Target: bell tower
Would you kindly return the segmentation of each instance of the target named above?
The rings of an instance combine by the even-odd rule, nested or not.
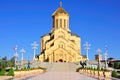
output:
[[[69,29],[69,15],[64,9],[62,6],[62,2],[60,2],[60,7],[52,14],[53,22],[53,30],[52,31],[56,30],[61,28],[67,31],[71,31]]]

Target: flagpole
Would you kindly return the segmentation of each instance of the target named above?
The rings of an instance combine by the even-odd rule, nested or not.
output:
[[[18,55],[17,50],[18,46],[16,45],[14,48],[15,53],[14,58],[15,56],[15,68],[16,66]]]

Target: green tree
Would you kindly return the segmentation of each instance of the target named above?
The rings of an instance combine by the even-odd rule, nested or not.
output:
[[[1,68],[3,69],[0,69],[0,76],[5,76],[5,68]]]
[[[118,76],[116,71],[112,71],[112,77],[117,77]]]
[[[24,70],[26,70],[26,67],[24,67]]]
[[[12,67],[11,68],[8,73],[7,75],[10,76],[14,76],[14,71]]]
[[[18,66],[16,66],[16,71],[19,70]]]
[[[103,69],[105,68],[101,68],[101,71],[105,70]]]
[[[97,70],[100,70],[100,67],[97,67]]]
[[[1,61],[2,68],[5,68],[7,65],[7,57],[6,56],[2,58]]]
[[[119,64],[120,63],[116,62],[115,61],[114,66],[115,69],[119,68]]]

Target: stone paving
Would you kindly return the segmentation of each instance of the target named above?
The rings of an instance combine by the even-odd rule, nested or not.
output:
[[[96,79],[82,75],[78,74],[80,73],[74,72],[46,72],[46,73],[39,75],[35,77],[29,78],[31,79],[25,79],[28,80],[96,80]]]
[[[72,63],[52,63],[52,67],[49,69],[48,69],[46,73],[42,74],[39,75],[34,77],[28,78],[25,79],[27,80],[96,80],[96,79],[82,75],[79,73],[75,72],[75,71],[78,66],[76,64]]]

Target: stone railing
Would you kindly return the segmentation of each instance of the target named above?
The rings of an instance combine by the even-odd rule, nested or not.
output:
[[[14,77],[19,77],[28,76],[41,73],[44,73],[44,70],[40,69],[35,69],[37,70],[33,70],[23,71],[14,71]]]
[[[87,76],[99,79],[105,79],[110,80],[111,78],[111,71],[100,70],[96,70],[88,69],[82,68],[84,69],[79,69],[79,73]]]

